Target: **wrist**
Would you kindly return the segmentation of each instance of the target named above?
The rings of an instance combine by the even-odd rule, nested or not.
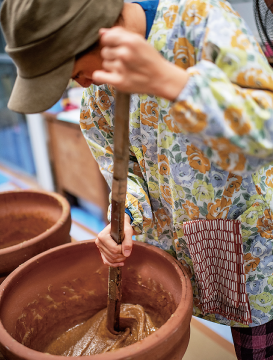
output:
[[[155,96],[156,95],[171,101],[175,101],[180,93],[184,88],[188,82],[189,76],[188,72],[174,64],[164,59],[165,63],[163,67],[162,65],[160,69],[164,69],[164,72],[158,77],[158,81],[154,83],[155,88],[153,92]]]
[[[124,222],[125,222],[129,224],[131,223],[131,219],[129,215],[126,213],[125,212],[124,218]]]

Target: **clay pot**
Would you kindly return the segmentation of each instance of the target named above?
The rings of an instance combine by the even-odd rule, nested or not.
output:
[[[67,243],[71,241],[69,235],[71,224],[70,206],[66,199],[57,193],[28,190],[20,190],[0,193],[0,283],[4,280],[7,275],[25,261],[38,254],[53,247]]]
[[[45,252],[26,262],[12,273],[0,286],[0,350],[7,360],[21,359],[28,360],[64,360],[63,356],[49,355],[42,352],[49,343],[63,332],[89,318],[102,309],[106,307],[107,297],[108,269],[103,265],[94,241],[87,241],[60,246]],[[186,350],[189,341],[192,310],[192,291],[189,277],[181,265],[167,253],[153,246],[136,242],[130,257],[126,260],[122,278],[123,292],[123,302],[143,305],[145,309],[155,311],[163,317],[166,323],[155,332],[143,340],[127,347],[112,352],[97,355],[85,356],[84,360],[181,360]]]

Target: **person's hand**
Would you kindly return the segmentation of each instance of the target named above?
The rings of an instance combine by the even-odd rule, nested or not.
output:
[[[125,237],[121,245],[117,245],[115,241],[112,238],[110,234],[111,228],[111,224],[107,225],[99,234],[95,242],[101,254],[102,259],[104,264],[112,267],[123,266],[126,258],[130,256],[132,249],[133,243],[132,236],[134,233],[132,226],[130,224],[130,217],[125,213],[124,224],[124,231]]]
[[[102,66],[104,70],[98,70],[93,73],[92,77],[95,82],[111,84],[119,90],[124,92],[133,93],[146,93],[151,94],[165,98],[169,100],[175,100],[185,85],[189,77],[186,71],[168,61],[145,40],[141,35],[128,31],[121,27],[114,27],[110,29],[101,29],[100,32],[101,37],[100,42],[102,47],[101,54],[103,61]]]

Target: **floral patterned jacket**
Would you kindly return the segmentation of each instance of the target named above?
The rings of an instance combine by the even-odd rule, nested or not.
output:
[[[191,257],[184,238],[182,227],[183,222],[198,219],[238,219],[241,223],[247,291],[250,304],[252,320],[251,327],[263,324],[273,319],[273,170],[273,92],[273,72],[247,25],[232,8],[228,2],[219,0],[160,0],[156,15],[148,40],[165,58],[187,71],[190,76],[189,81],[176,100],[172,103],[164,99],[149,95],[132,95],[130,109],[130,158],[128,180],[127,207],[134,218],[133,227],[140,235],[137,240],[142,240],[166,250],[191,269],[194,298],[194,315],[219,323],[234,326],[244,326],[216,314],[201,314]],[[114,113],[114,90],[108,85],[90,87],[84,91],[80,119],[81,130],[110,187],[112,182]]]

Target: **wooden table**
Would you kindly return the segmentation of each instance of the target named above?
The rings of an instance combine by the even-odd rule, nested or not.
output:
[[[100,172],[98,165],[93,157],[87,144],[81,132],[79,124],[58,120],[56,114],[44,113],[49,133],[49,149],[57,190],[59,193],[64,194],[67,192],[90,202],[96,205],[103,210],[104,218],[107,222],[107,211],[109,203],[109,189],[107,184]]]

